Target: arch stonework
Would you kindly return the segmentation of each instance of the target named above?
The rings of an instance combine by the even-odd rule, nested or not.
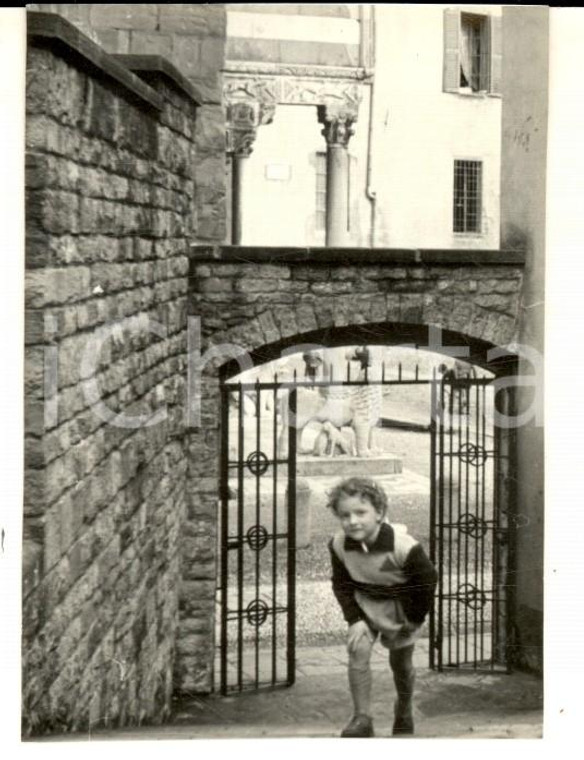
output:
[[[486,366],[489,347],[510,347],[517,339],[523,260],[518,252],[404,251],[328,249],[311,252],[304,250],[200,247],[192,250],[190,270],[189,311],[204,365],[200,377],[191,382],[191,392],[200,393],[200,414],[189,422],[189,496],[188,519],[183,531],[183,585],[180,606],[182,616],[175,681],[179,690],[211,690],[216,577],[217,509],[219,499],[220,401],[220,375],[233,374],[239,367],[220,347],[228,343],[247,351],[254,365],[277,358],[283,350],[302,344],[348,345],[366,338],[369,343],[414,344],[425,348],[430,326],[440,328],[443,345],[469,347],[468,360]],[[214,347],[218,355],[206,361],[205,353]],[[505,362],[494,371],[506,371]]]

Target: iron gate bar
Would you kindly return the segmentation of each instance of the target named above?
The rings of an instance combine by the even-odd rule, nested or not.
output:
[[[288,477],[288,496],[287,500],[288,522],[288,576],[287,583],[288,601],[287,672],[287,679],[289,686],[295,683],[295,636],[296,590],[296,453],[297,439],[296,424],[289,426],[288,433],[288,450],[289,454]],[[290,413],[295,424],[296,422],[297,408],[297,391],[294,387],[288,397]]]
[[[448,432],[450,457],[448,461],[449,477],[449,522],[452,523],[452,474],[453,460],[452,458],[454,429],[451,421],[454,411],[454,398],[451,392],[449,395],[449,427]],[[448,526],[448,590],[449,596],[452,592],[452,528]],[[450,663],[452,659],[452,635],[451,624],[448,627],[448,657]],[[452,601],[449,597],[448,604],[448,620],[451,621],[452,609]]]
[[[465,573],[464,583],[468,584],[469,554],[469,543],[468,534],[466,533],[464,541],[464,575]],[[470,483],[470,477],[469,462],[465,460],[465,498],[468,504],[468,498]],[[464,663],[468,662],[468,636],[465,635],[464,642]],[[469,441],[469,431],[468,418],[465,425],[465,443],[468,451]],[[464,605],[464,616],[465,632],[468,632],[468,606]],[[459,580],[459,587],[460,585],[460,578]]]
[[[242,620],[248,618],[248,608],[244,609],[234,610],[228,610],[227,618],[229,621]],[[276,614],[286,613],[289,609],[285,606],[278,606],[275,610]]]
[[[498,645],[504,650],[507,667],[507,672],[511,672],[513,665],[511,614],[514,604],[515,585],[513,575],[516,567],[514,529],[512,519],[515,515],[516,503],[516,479],[510,477],[511,457],[516,450],[515,430],[513,427],[505,437],[501,431],[496,439],[499,449],[503,448],[503,453],[499,453],[499,458],[505,466],[497,479],[497,496],[502,503],[501,490],[506,489],[505,497],[506,510],[500,508],[497,513],[499,520],[498,531],[502,541],[497,543],[496,561],[497,562],[500,592],[503,597],[502,610],[497,620],[498,637],[504,641]],[[516,397],[512,388],[508,388],[507,393],[496,396],[502,406],[502,412],[512,419],[516,414]],[[501,626],[501,617],[504,617],[504,622]]]
[[[438,616],[439,641],[440,643],[438,651],[438,668],[440,672],[443,667],[443,650],[442,646],[443,642],[443,578],[444,544],[443,528],[444,512],[444,491],[443,487],[444,477],[444,459],[440,456],[439,465],[438,511],[439,531],[438,537],[439,541],[439,548],[438,597],[439,601]],[[444,450],[444,427],[443,423],[444,415],[444,380],[442,379],[440,387],[441,391],[440,408],[439,448],[441,452]]]
[[[477,385],[474,390],[475,394],[475,446],[478,446],[479,438],[480,421],[479,404],[479,389]],[[474,587],[478,588],[478,578],[479,572],[478,557],[480,546],[479,542],[474,544]],[[473,649],[474,665],[476,668],[477,662],[477,614],[473,615]],[[475,511],[478,507],[479,489],[479,475],[484,475],[483,470],[476,469],[474,476],[475,506]],[[468,395],[467,403],[469,416],[470,415],[471,399],[471,389],[470,386],[466,392]]]
[[[221,446],[222,452],[220,468],[221,474],[221,559],[221,640],[220,665],[221,691],[224,695],[227,690],[227,598],[228,576],[228,555],[224,548],[227,544],[228,526],[228,499],[229,495],[227,466],[228,458],[228,436],[229,388],[222,386],[221,391]]]
[[[277,388],[273,388],[273,412],[272,444],[273,472],[272,482],[273,486],[272,493],[272,529],[273,533],[272,542],[272,686],[276,681],[276,659],[277,635],[276,617],[277,595],[277,552],[278,548],[277,543],[278,539],[277,528],[277,514],[278,510],[277,487],[278,470],[277,459],[277,415],[275,411],[277,408]],[[276,373],[274,379],[277,384],[277,375]]]
[[[243,390],[239,383],[238,392],[238,416],[237,457],[238,461],[243,461],[244,457],[243,420],[243,409],[244,405]],[[237,685],[241,691],[243,680],[243,622],[240,618],[238,625],[237,670]],[[244,497],[243,470],[241,467],[238,472],[238,505],[237,528],[239,537],[243,534],[243,503]],[[238,582],[238,609],[241,609],[243,605],[243,579],[244,573],[243,569],[244,563],[243,546],[240,544],[238,548],[237,564]]]
[[[255,388],[256,394],[256,451],[261,453],[261,394],[258,380],[257,379]],[[260,510],[261,490],[260,481],[261,473],[258,467],[255,474],[256,482],[256,515],[255,524],[259,526],[261,517]],[[255,672],[256,688],[259,683],[259,647],[260,625],[255,625]],[[260,551],[255,551],[255,586],[256,594],[255,598],[259,603],[260,595]]]
[[[488,461],[488,457],[484,464],[485,468],[483,474],[481,485],[480,512],[480,518],[485,524],[486,506],[486,477]],[[481,388],[482,401],[481,405],[482,411],[482,446],[484,451],[486,451],[486,387]],[[483,536],[481,543],[481,560],[480,564],[481,572],[481,588],[485,587],[485,571],[484,567],[485,559],[485,541]],[[482,634],[481,637],[480,660],[484,662],[484,642]],[[482,629],[484,629],[484,610],[481,610],[481,621]],[[490,477],[492,478],[494,474],[494,462],[493,465],[493,472]],[[491,656],[491,663],[494,661]],[[492,614],[492,604],[491,606],[491,616]]]
[[[458,512],[460,516],[462,509],[462,492],[461,488],[462,478],[462,458],[458,456],[458,481],[459,485],[457,502]],[[456,607],[457,630],[456,641],[456,662],[460,662],[460,638],[458,632],[460,625],[460,606],[457,602]],[[458,402],[458,439],[459,445],[462,438],[462,399],[459,393]],[[457,579],[460,579],[460,538],[457,541]]]
[[[232,535],[227,537],[227,549],[229,550],[238,548],[248,542],[246,536]],[[287,533],[266,533],[264,537],[268,540],[276,539],[287,538]]]
[[[299,381],[295,383],[291,381],[274,382],[272,381],[262,382],[261,387],[263,390],[278,389],[290,390],[302,388],[307,388],[311,389],[321,387],[325,388],[334,387],[342,387],[370,385],[382,385],[386,386],[397,385],[429,385],[433,382],[432,378],[425,378],[421,379],[387,380],[369,380],[366,384],[364,380],[318,381]],[[241,382],[243,390],[255,390],[257,382]],[[488,385],[492,381],[488,378],[484,383]],[[228,386],[234,387],[236,384],[224,383]]]
[[[434,368],[433,373],[433,381],[431,387],[431,408],[430,431],[430,480],[431,484],[430,493],[430,541],[429,546],[430,560],[435,567],[436,565],[435,528],[436,518],[436,422],[435,417],[437,405],[436,404],[436,371]],[[429,652],[430,668],[434,669],[435,665],[436,643],[435,616],[435,602],[433,598],[430,612],[429,633]]]
[[[495,504],[493,533],[494,537],[500,537],[500,506],[501,502],[500,493],[500,473],[497,474],[494,485],[494,506]],[[499,601],[495,600],[493,604],[493,615],[496,622],[493,628],[493,648],[496,653],[500,651],[499,619],[500,609]],[[493,540],[491,555],[493,568],[497,572],[499,560],[499,540]],[[495,429],[494,444],[494,448],[495,456],[498,460],[500,456],[500,435]],[[494,408],[496,411],[496,398],[494,401]]]

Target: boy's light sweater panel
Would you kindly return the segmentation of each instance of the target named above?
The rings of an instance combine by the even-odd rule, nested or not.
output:
[[[430,608],[437,580],[437,573],[418,541],[408,534],[405,527],[382,523],[376,542],[366,551],[362,545],[344,534],[342,530],[336,533],[330,543],[333,572],[332,576],[333,590],[346,620],[350,624],[367,617],[355,598],[355,592],[371,599],[399,599],[405,614],[411,622],[421,625]]]

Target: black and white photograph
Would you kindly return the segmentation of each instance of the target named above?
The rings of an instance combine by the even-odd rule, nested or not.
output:
[[[25,744],[148,740],[194,740],[239,739],[543,739],[548,597],[544,551],[550,516],[544,441],[549,191],[550,109],[558,79],[550,75],[554,9],[544,5],[208,4],[29,4],[26,8],[23,243],[22,350],[23,462],[21,535],[1,531],[20,555],[20,739]],[[566,384],[579,383],[567,355],[561,362]]]

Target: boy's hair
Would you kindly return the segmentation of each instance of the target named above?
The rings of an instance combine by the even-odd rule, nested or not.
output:
[[[342,496],[357,496],[370,502],[374,508],[382,517],[386,516],[388,509],[388,500],[384,489],[373,480],[369,478],[352,477],[342,481],[333,488],[328,494],[328,501],[327,506],[337,515],[338,503]]]

